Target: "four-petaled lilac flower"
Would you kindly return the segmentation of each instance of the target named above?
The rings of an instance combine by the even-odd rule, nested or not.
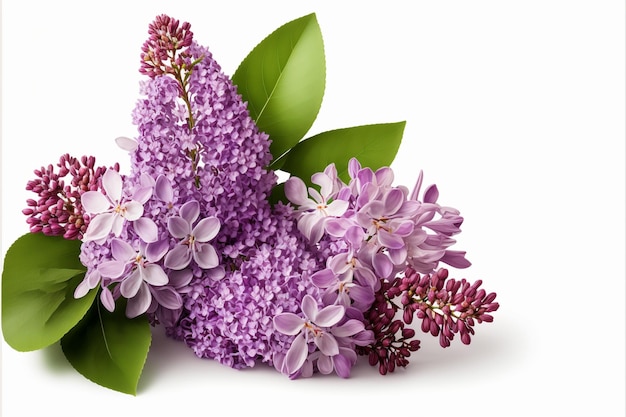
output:
[[[99,273],[104,277],[110,278],[114,281],[121,281],[120,288],[121,295],[129,300],[127,306],[126,313],[128,317],[132,318],[144,313],[151,304],[152,298],[148,284],[154,286],[162,286],[168,284],[169,278],[158,263],[168,250],[167,242],[163,241],[146,244],[142,242],[137,252],[130,244],[123,240],[114,238],[111,242],[111,252],[113,260],[102,262],[98,267]],[[112,312],[112,305],[104,305]]]
[[[151,189],[141,188],[136,191],[135,198],[127,201],[122,199],[123,182],[119,172],[109,168],[102,177],[102,186],[104,193],[97,191],[87,191],[81,197],[81,201],[86,212],[93,215],[82,241],[98,241],[107,237],[111,232],[118,238],[121,234],[125,220],[134,221],[140,219],[143,214],[143,205],[151,196]],[[144,219],[135,230],[146,241],[156,240],[155,232],[157,227],[148,219]]]
[[[299,211],[302,213],[298,221],[298,228],[302,234],[308,238],[312,243],[317,243],[321,238],[324,232],[324,227],[326,219],[334,217],[341,217],[346,211],[350,202],[339,199],[333,199],[337,193],[337,179],[333,178],[332,171],[328,170],[324,172],[314,174],[311,178],[313,183],[320,186],[320,192],[311,187],[307,188],[303,180],[297,177],[292,177],[287,180],[284,188],[286,197],[294,204],[299,205]]]
[[[182,240],[175,247],[168,252],[165,258],[165,266],[170,269],[179,270],[186,268],[193,259],[200,268],[207,269],[216,268],[219,264],[219,258],[213,246],[208,242],[216,236],[220,229],[220,222],[216,217],[212,216],[202,219],[194,227],[193,225],[199,217],[200,211],[199,204],[196,200],[191,200],[181,206],[179,216],[173,216],[168,219],[168,229],[172,236]]]
[[[283,364],[285,372],[289,375],[296,373],[304,364],[309,353],[309,342],[311,337],[321,353],[327,356],[334,356],[339,354],[339,346],[333,334],[328,329],[337,324],[345,316],[345,307],[340,305],[330,305],[318,310],[318,304],[312,296],[307,294],[303,297],[301,308],[305,318],[289,312],[279,314],[274,317],[273,322],[276,329],[280,332],[287,335],[297,335],[287,353]]]

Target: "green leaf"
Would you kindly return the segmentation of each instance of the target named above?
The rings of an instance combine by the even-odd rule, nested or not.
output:
[[[125,307],[124,303],[118,303],[116,310],[112,313],[100,307],[100,303],[96,303],[80,323],[61,339],[61,347],[66,357],[73,367],[85,377],[102,386],[128,394],[136,395],[137,385],[145,363],[151,342],[151,335],[150,326],[145,315],[130,319],[125,316]]]
[[[13,348],[19,351],[30,351],[40,349],[56,342],[80,321],[93,303],[97,290],[93,290],[79,300],[74,298],[74,290],[83,279],[86,270],[79,259],[81,241],[69,240],[59,237],[47,236],[40,233],[28,233],[15,241],[5,256],[2,277],[2,328],[5,340]]]
[[[315,14],[310,14],[283,25],[258,44],[241,63],[232,78],[244,100],[248,102],[248,109],[260,130],[268,134],[272,142],[270,148],[274,161],[302,139],[315,120],[321,106],[325,85],[325,59],[322,35]]]
[[[374,170],[391,164],[399,148],[405,125],[405,121],[394,123],[365,125],[324,132],[300,142],[284,158],[284,163],[281,169],[301,178],[306,183],[310,185],[311,175],[317,172],[321,172],[331,163],[335,163],[340,178],[345,182],[349,182],[348,167],[348,162],[353,157],[357,158],[363,167],[369,167]]]
[[[271,193],[268,199],[269,203],[273,205],[277,204],[279,202],[288,203],[288,200],[285,195],[284,188],[284,183],[280,183],[276,185],[275,185],[271,191]]]

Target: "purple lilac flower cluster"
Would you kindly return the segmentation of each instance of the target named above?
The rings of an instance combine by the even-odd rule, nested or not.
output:
[[[312,188],[295,176],[286,181],[284,189],[290,204],[270,204],[268,198],[278,176],[266,168],[271,161],[269,136],[259,131],[231,80],[222,71],[208,49],[195,43],[189,25],[161,14],[149,27],[149,38],[142,48],[140,72],[150,77],[141,83],[141,96],[132,115],[139,132],[136,138],[117,137],[116,143],[130,154],[131,173],[123,176],[117,167],[95,169],[93,158],[62,157],[56,174],[51,166],[35,172],[39,178],[30,182],[27,188],[39,194],[39,201],[29,200],[25,211],[32,231],[82,239],[80,259],[88,271],[73,295],[78,298],[97,288],[101,305],[113,312],[120,298],[125,299],[128,318],[146,314],[153,325],[164,325],[169,336],[185,342],[196,354],[238,369],[264,362],[293,379],[319,373],[348,377],[359,355],[367,355],[382,375],[409,364],[407,358],[421,346],[410,325],[416,317],[424,331],[438,337],[445,348],[457,333],[463,343],[469,343],[474,324],[493,320],[490,313],[498,309],[494,293],[487,294],[477,283],[450,279],[441,262],[459,269],[470,266],[463,252],[450,249],[463,221],[458,210],[438,204],[438,188],[430,185],[419,198],[422,180],[421,172],[414,190],[393,185],[394,173],[388,166],[374,171],[353,159],[348,163],[349,183],[341,181],[334,164],[311,177]],[[72,177],[71,188],[60,179],[69,173]]]
[[[472,322],[464,319],[466,299],[461,300],[456,295],[459,285],[467,286],[464,280],[458,285],[452,279],[447,284],[452,294],[439,293],[439,298],[416,292],[416,286],[423,291],[423,285],[440,289],[448,270],[442,269],[435,273],[433,283],[413,283],[418,270],[429,275],[442,262],[458,268],[469,266],[465,253],[448,249],[455,242],[452,236],[459,233],[463,219],[457,210],[437,204],[438,191],[435,186],[427,187],[422,201],[418,200],[422,179],[421,174],[413,191],[401,186],[393,186],[393,172],[388,166],[375,171],[362,167],[355,158],[347,165],[351,181],[347,185],[339,179],[334,164],[329,165],[324,172],[313,175],[310,181],[320,188],[307,187],[302,179],[295,177],[288,179],[285,185],[285,192],[290,201],[297,206],[297,228],[314,245],[324,237],[339,243],[327,259],[325,267],[311,274],[311,282],[320,289],[322,303],[314,307],[310,298],[300,306],[304,318],[287,312],[274,317],[274,324],[278,332],[296,336],[279,369],[292,377],[311,374],[312,368],[322,372],[330,370],[329,361],[340,366],[334,370],[341,376],[348,376],[350,367],[355,361],[354,351],[370,355],[370,364],[380,363],[379,371],[384,374],[408,363],[407,357],[419,348],[419,342],[410,340],[416,333],[405,325],[412,323],[414,313],[428,325],[440,324],[448,346],[454,332],[460,332],[464,341],[471,328]],[[395,319],[398,308],[385,306],[396,294],[397,286],[387,284],[403,274],[405,278],[403,300],[406,304],[402,320]],[[497,303],[492,304],[495,294],[486,295],[481,292],[480,302],[488,307],[477,306],[481,319],[488,320],[487,312],[497,308]],[[442,315],[433,313],[434,309],[443,311]]]

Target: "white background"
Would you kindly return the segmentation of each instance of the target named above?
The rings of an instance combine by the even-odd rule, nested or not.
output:
[[[191,23],[196,40],[208,46],[229,75],[255,44],[283,23],[315,11],[326,43],[327,85],[322,109],[308,136],[330,129],[372,123],[407,120],[403,144],[394,163],[398,183],[412,186],[419,170],[424,169],[426,183],[437,182],[442,203],[460,209],[465,219],[457,248],[466,250],[473,266],[454,275],[483,280],[485,289],[497,292],[501,305],[493,323],[480,325],[470,347],[457,343],[444,351],[428,334],[421,337],[423,346],[406,370],[384,377],[362,362],[347,381],[334,376],[290,381],[267,367],[237,372],[211,361],[196,359],[190,349],[156,332],[137,397],[120,394],[91,383],[66,364],[58,345],[32,353],[19,353],[2,343],[2,416],[35,415],[96,416],[295,415],[393,415],[393,411],[423,416],[624,416],[624,321],[625,63],[624,2],[612,1],[435,1],[431,2],[181,1],[125,1],[89,2],[4,0],[2,15],[2,252],[27,229],[21,210],[30,194],[23,190],[35,167],[55,162],[62,153],[95,155],[102,166],[118,161],[128,169],[127,155],[112,142],[117,135],[136,136],[130,113],[138,97],[139,55],[150,21],[161,12]]]

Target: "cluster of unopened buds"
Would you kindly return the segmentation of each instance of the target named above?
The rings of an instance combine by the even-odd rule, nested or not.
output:
[[[185,49],[192,45],[193,34],[190,30],[190,24],[186,22],[181,23],[177,20],[165,15],[159,15],[149,26],[149,37],[142,47],[142,55],[141,53],[142,64],[140,72],[153,78],[153,77],[165,74],[174,74],[188,63],[184,60],[190,56]]]
[[[37,194],[38,199],[27,199],[27,207],[22,212],[28,217],[27,222],[32,233],[40,232],[52,236],[62,236],[66,239],[81,239],[87,228],[90,219],[82,207],[81,197],[85,192],[98,190],[100,179],[106,170],[106,166],[96,167],[94,156],[84,156],[79,159],[64,153],[60,158],[55,168],[52,164],[33,171],[37,178],[28,181],[26,189]],[[118,171],[120,166],[116,164],[112,169]],[[69,174],[69,182],[65,181]]]
[[[371,366],[379,365],[379,372],[384,375],[388,372],[393,372],[397,366],[405,367],[408,363],[407,358],[420,347],[420,340],[411,340],[415,335],[415,331],[407,326],[413,323],[414,318],[421,320],[421,330],[439,338],[440,347],[449,347],[455,335],[459,333],[462,344],[470,344],[474,331],[473,326],[477,323],[494,321],[491,313],[497,310],[499,305],[495,300],[496,294],[487,292],[481,288],[482,280],[471,283],[464,279],[458,280],[448,277],[449,271],[442,267],[432,274],[419,274],[409,266],[403,275],[382,283],[372,307],[366,314],[369,321],[368,329],[374,332],[375,342],[369,346],[358,348],[359,354],[368,355]]]

